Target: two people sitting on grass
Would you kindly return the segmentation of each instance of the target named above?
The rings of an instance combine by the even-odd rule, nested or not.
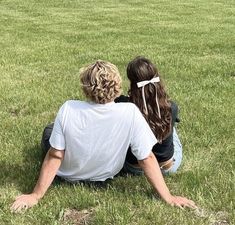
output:
[[[80,74],[80,79],[82,88],[89,101],[78,101],[71,100],[64,103],[57,114],[49,142],[51,146],[46,155],[40,173],[39,178],[32,192],[33,193],[18,196],[11,207],[12,211],[18,211],[35,206],[44,195],[54,179],[56,175],[62,179],[70,182],[89,181],[89,182],[104,181],[112,178],[120,172],[123,167],[128,148],[130,147],[132,153],[137,160],[139,166],[143,171],[149,182],[164,201],[173,206],[184,207],[195,207],[195,203],[185,197],[175,196],[171,194],[165,182],[160,168],[152,149],[158,143],[163,142],[172,131],[172,124],[169,128],[162,126],[163,133],[158,137],[157,133],[154,135],[152,126],[148,124],[136,105],[132,103],[115,103],[114,101],[121,93],[121,78],[117,67],[111,63],[99,60],[83,69]],[[141,111],[146,115],[153,109],[146,102],[150,90],[143,88],[142,83],[137,85],[141,90],[142,95],[140,96],[144,103]],[[159,77],[157,73],[145,82],[150,82],[149,86],[158,84]],[[167,110],[162,110],[162,103],[158,103],[157,109],[158,117],[163,117]],[[166,120],[168,120],[172,123],[172,119],[169,115]],[[131,94],[130,101],[136,103]],[[154,121],[159,121],[158,120],[149,120],[150,124]],[[138,82],[145,81],[145,78],[141,79]],[[156,94],[156,102],[159,98]],[[154,87],[155,95],[157,89]],[[163,163],[161,168],[165,169]],[[171,114],[170,109],[167,115]]]

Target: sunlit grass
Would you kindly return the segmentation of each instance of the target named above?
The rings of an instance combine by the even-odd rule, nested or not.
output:
[[[234,183],[235,178],[234,143],[235,106],[234,102],[235,60],[235,5],[233,1],[192,0],[188,1],[167,0],[159,1],[113,1],[109,0],[83,1],[57,1],[1,0],[0,5],[0,105],[0,142],[1,146],[0,169],[0,224],[61,224],[61,215],[66,208],[74,208],[78,210],[93,208],[95,211],[91,223],[98,225],[111,224],[139,224],[143,225],[162,224],[212,224],[224,220],[228,224],[234,224],[234,198],[235,194]],[[180,106],[181,122],[178,127],[180,136],[184,147],[184,161],[180,170],[176,175],[166,178],[166,182],[174,194],[186,195],[196,201],[205,213],[198,214],[193,211],[172,208],[154,197],[152,190],[143,177],[117,177],[107,189],[96,189],[78,185],[72,186],[67,184],[53,185],[38,206],[20,215],[11,214],[9,208],[15,196],[22,192],[30,192],[36,181],[41,162],[40,141],[43,128],[48,122],[53,121],[59,107],[66,99],[84,99],[79,87],[78,74],[80,67],[97,59],[108,60],[117,65],[123,77],[124,93],[129,89],[125,72],[126,64],[137,55],[144,55],[156,63],[165,81],[169,94]],[[218,215],[221,211],[225,218]]]

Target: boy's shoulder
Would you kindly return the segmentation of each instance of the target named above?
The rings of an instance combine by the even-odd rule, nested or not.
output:
[[[79,100],[69,100],[65,101],[63,105],[60,107],[63,108],[65,111],[65,109],[68,110],[75,109],[79,109],[86,108],[88,106],[88,102]]]

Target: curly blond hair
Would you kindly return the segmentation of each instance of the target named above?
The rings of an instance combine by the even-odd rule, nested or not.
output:
[[[80,79],[82,88],[87,98],[96,103],[103,104],[107,103],[112,101],[121,94],[121,82],[122,82],[120,74],[116,66],[109,62],[99,60],[94,63],[89,65],[86,67],[81,69],[80,74]]]

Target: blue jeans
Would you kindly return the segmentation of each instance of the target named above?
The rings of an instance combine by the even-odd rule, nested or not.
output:
[[[173,137],[174,153],[172,159],[173,157],[173,166],[166,170],[165,169],[161,169],[161,171],[163,175],[167,175],[171,173],[176,173],[176,172],[181,164],[182,160],[182,145],[178,136],[175,128],[173,128]],[[132,165],[125,161],[124,168],[125,171],[134,175],[141,175],[144,173],[142,169],[137,167],[132,166]]]

